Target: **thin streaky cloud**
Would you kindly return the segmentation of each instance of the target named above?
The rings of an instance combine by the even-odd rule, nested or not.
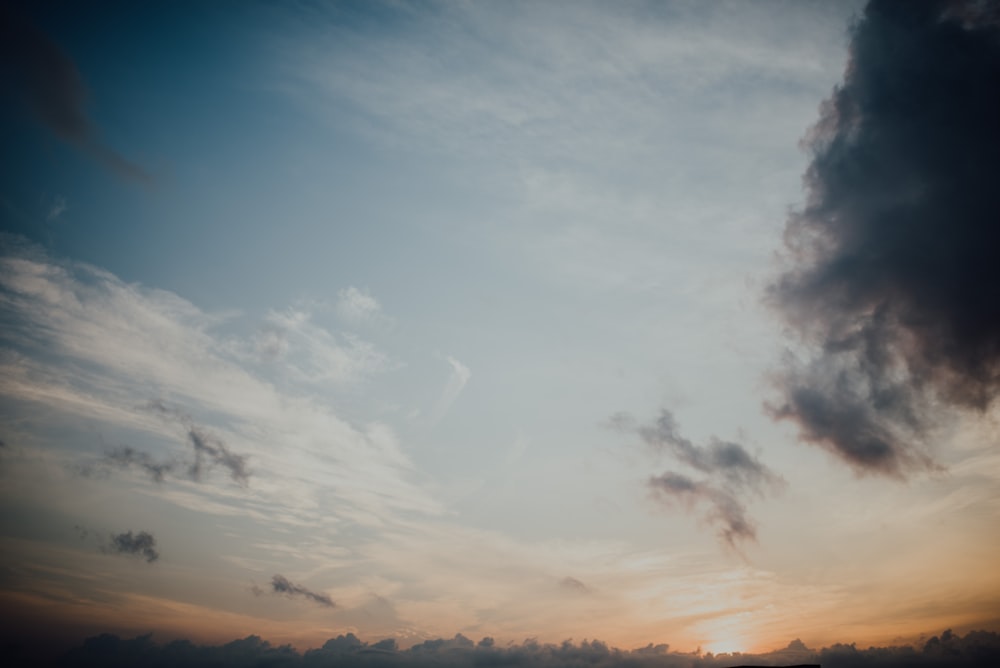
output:
[[[273,593],[284,595],[290,597],[302,597],[324,607],[332,608],[336,605],[328,595],[313,591],[301,585],[293,583],[283,576],[279,574],[275,574],[272,578],[271,583],[271,589]]]
[[[10,84],[38,122],[60,138],[86,152],[109,169],[123,177],[145,184],[153,183],[152,176],[143,168],[125,158],[101,141],[98,130],[86,113],[89,93],[79,70],[73,60],[55,43],[14,8],[5,3],[0,9],[0,60],[11,70],[12,76],[3,76],[3,83]]]

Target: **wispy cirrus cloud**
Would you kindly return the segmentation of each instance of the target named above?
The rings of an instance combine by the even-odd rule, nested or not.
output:
[[[274,479],[298,480],[299,492],[276,498],[279,507],[317,517],[323,513],[310,498],[317,494],[342,498],[345,512],[367,509],[354,517],[395,512],[392,508],[435,514],[441,510],[437,500],[411,481],[412,466],[388,426],[375,422],[355,427],[315,396],[315,376],[299,371],[299,363],[323,377],[349,380],[371,369],[330,359],[333,336],[303,316],[280,316],[302,357],[261,370],[234,350],[232,334],[220,331],[227,318],[206,313],[174,294],[125,283],[108,273],[84,264],[53,260],[36,247],[6,236],[0,263],[0,305],[5,323],[1,361],[4,370],[0,392],[37,410],[95,420],[111,429],[129,429],[129,450],[112,451],[109,463],[135,468],[154,480],[183,470],[186,477],[200,477],[212,467],[223,469],[236,483],[246,483],[250,474],[248,462],[254,461],[254,474],[270,480],[263,487],[273,490]],[[204,487],[199,494],[223,494],[216,501],[232,505],[235,512],[251,511],[217,487]],[[176,448],[178,429],[192,461],[185,463]],[[163,489],[161,493],[181,500],[180,490]],[[160,397],[152,402],[136,399],[149,394]],[[98,462],[109,453],[94,453]],[[141,435],[147,445],[132,440]]]
[[[450,368],[450,373],[443,389],[429,416],[430,424],[437,424],[446,416],[472,376],[470,368],[455,358],[447,355],[446,360]]]
[[[35,26],[12,5],[0,6],[0,60],[8,71],[1,81],[11,87],[37,121],[61,139],[79,148],[119,175],[143,183],[152,183],[152,177],[146,170],[124,157],[101,140],[99,131],[86,112],[89,94],[79,69],[66,52]],[[59,216],[50,211],[50,220]]]

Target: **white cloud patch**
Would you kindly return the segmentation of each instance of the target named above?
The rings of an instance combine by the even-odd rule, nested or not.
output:
[[[359,289],[353,286],[338,290],[338,297],[336,307],[337,314],[344,320],[353,324],[358,324],[382,321],[387,319],[378,300],[366,289]]]
[[[314,322],[312,312],[299,309],[289,309],[284,311],[270,313],[267,319],[269,327],[262,338],[258,337],[257,348],[272,357],[281,359],[287,371],[301,380],[312,382],[352,382],[361,380],[371,375],[392,368],[391,360],[371,343],[349,333],[334,334]]]
[[[258,369],[241,351],[253,349],[252,336],[238,346],[218,331],[228,320],[205,312],[175,294],[126,283],[107,272],[85,264],[55,261],[36,250],[5,239],[6,252],[0,259],[0,312],[6,325],[0,335],[0,394],[24,406],[21,417],[42,424],[88,420],[120,442],[127,437],[129,446],[156,459],[184,455],[190,447],[186,431],[160,419],[146,408],[154,400],[168,403],[245,458],[254,475],[246,492],[225,489],[223,471],[217,471],[201,486],[184,483],[181,488],[209,500],[228,506],[237,514],[251,515],[254,506],[247,494],[272,508],[265,515],[295,517],[297,522],[321,521],[339,513],[386,519],[401,511],[438,514],[441,504],[413,482],[413,467],[387,426],[377,422],[354,427],[331,406],[333,395],[318,392],[317,381],[351,382],[386,367],[387,357],[356,337],[333,335],[311,321],[308,313],[293,310],[272,313],[268,320],[287,341],[287,350],[275,356],[278,369]],[[110,447],[73,445],[76,463],[100,462]],[[177,486],[164,485],[161,497],[179,490]]]

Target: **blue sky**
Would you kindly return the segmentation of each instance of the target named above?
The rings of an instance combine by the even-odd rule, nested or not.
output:
[[[766,650],[798,637],[813,645],[841,640],[906,641],[946,628],[995,626],[1000,581],[986,569],[1000,547],[992,535],[999,470],[990,415],[941,423],[928,451],[938,466],[902,480],[861,474],[767,414],[782,356],[805,351],[763,297],[782,267],[783,235],[790,213],[808,203],[803,177],[812,157],[803,142],[847,65],[851,25],[864,8],[861,2],[459,3],[233,3],[23,7],[24,21],[73,64],[84,87],[88,134],[62,137],[15,84],[5,94],[0,212],[3,224],[2,496],[10,511],[2,526],[5,601],[73,625],[221,640],[249,632],[307,647],[348,630],[368,641],[393,636],[405,644],[458,632],[507,640],[599,637],[627,647],[665,641],[683,649]],[[160,557],[150,564],[113,546],[125,530],[154,534]],[[646,483],[678,462],[700,478],[691,496],[659,497],[682,482]],[[715,463],[728,451],[758,465],[763,477],[735,483]],[[273,586],[275,574],[336,603],[332,608]]]

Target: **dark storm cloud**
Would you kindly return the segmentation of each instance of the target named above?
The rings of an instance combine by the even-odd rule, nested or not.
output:
[[[1000,14],[995,3],[964,1],[875,2],[871,2],[853,29],[846,77],[821,108],[821,117],[808,140],[813,159],[805,177],[808,204],[789,218],[784,232],[790,266],[769,289],[769,298],[791,330],[811,351],[804,360],[790,359],[779,381],[781,397],[767,407],[775,417],[797,423],[803,439],[824,447],[860,472],[902,476],[933,465],[924,448],[926,437],[946,409],[987,410],[1000,390],[1000,171]]]
[[[191,417],[182,411],[165,403],[161,400],[151,400],[145,407],[167,419],[183,426],[186,432],[186,438],[194,450],[194,459],[187,467],[189,476],[196,481],[201,481],[206,467],[221,466],[227,470],[234,481],[245,487],[249,482],[250,472],[248,468],[246,456],[232,452],[223,440],[202,427],[195,425]],[[173,471],[173,464],[157,464],[145,455],[127,463],[140,465],[153,475],[150,466],[164,467],[158,480],[162,480],[162,473]]]
[[[153,535],[145,531],[141,531],[135,534],[131,530],[120,534],[113,534],[107,547],[108,552],[121,554],[141,556],[149,563],[156,561],[160,556],[156,548],[156,542]]]
[[[85,110],[88,99],[87,89],[75,64],[58,46],[7,3],[0,3],[0,82],[9,93],[19,96],[36,120],[62,139],[86,151],[106,166],[122,176],[147,183],[152,180],[148,173],[101,142],[97,130],[88,117]]]
[[[762,654],[711,654],[674,652],[665,644],[651,645],[630,651],[617,649],[597,640],[577,643],[544,644],[531,640],[499,647],[488,637],[476,643],[460,634],[451,639],[428,640],[402,651],[392,638],[369,644],[348,633],[329,640],[320,648],[300,653],[288,645],[276,646],[254,635],[219,646],[202,646],[183,639],[160,645],[147,635],[127,640],[108,634],[92,637],[60,658],[58,665],[70,667],[118,665],[142,665],[202,667],[213,666],[357,666],[415,668],[475,666],[521,666],[527,668],[564,668],[568,666],[588,666],[592,668],[723,668],[741,665],[792,666],[821,665],[825,668],[964,668],[994,666],[1000,658],[1000,635],[979,630],[960,637],[947,631],[918,647],[872,647],[860,650],[854,645],[838,645],[814,651],[795,640],[785,649]]]
[[[705,475],[704,479],[698,480],[674,471],[652,476],[647,481],[647,485],[656,500],[671,506],[678,505],[687,510],[700,512],[707,523],[717,528],[719,536],[729,547],[737,548],[738,542],[757,539],[755,524],[748,515],[744,498],[748,495],[763,496],[767,493],[780,490],[784,485],[784,480],[739,444],[712,437],[706,446],[698,445],[682,435],[671,411],[663,408],[658,418],[652,424],[639,424],[629,413],[616,413],[608,421],[607,426],[625,433],[636,433],[655,453],[665,455]]]
[[[335,604],[330,597],[324,594],[312,591],[305,587],[291,582],[286,578],[279,574],[272,576],[271,587],[273,592],[291,597],[300,596],[304,597],[316,603],[325,607],[335,607]]]

